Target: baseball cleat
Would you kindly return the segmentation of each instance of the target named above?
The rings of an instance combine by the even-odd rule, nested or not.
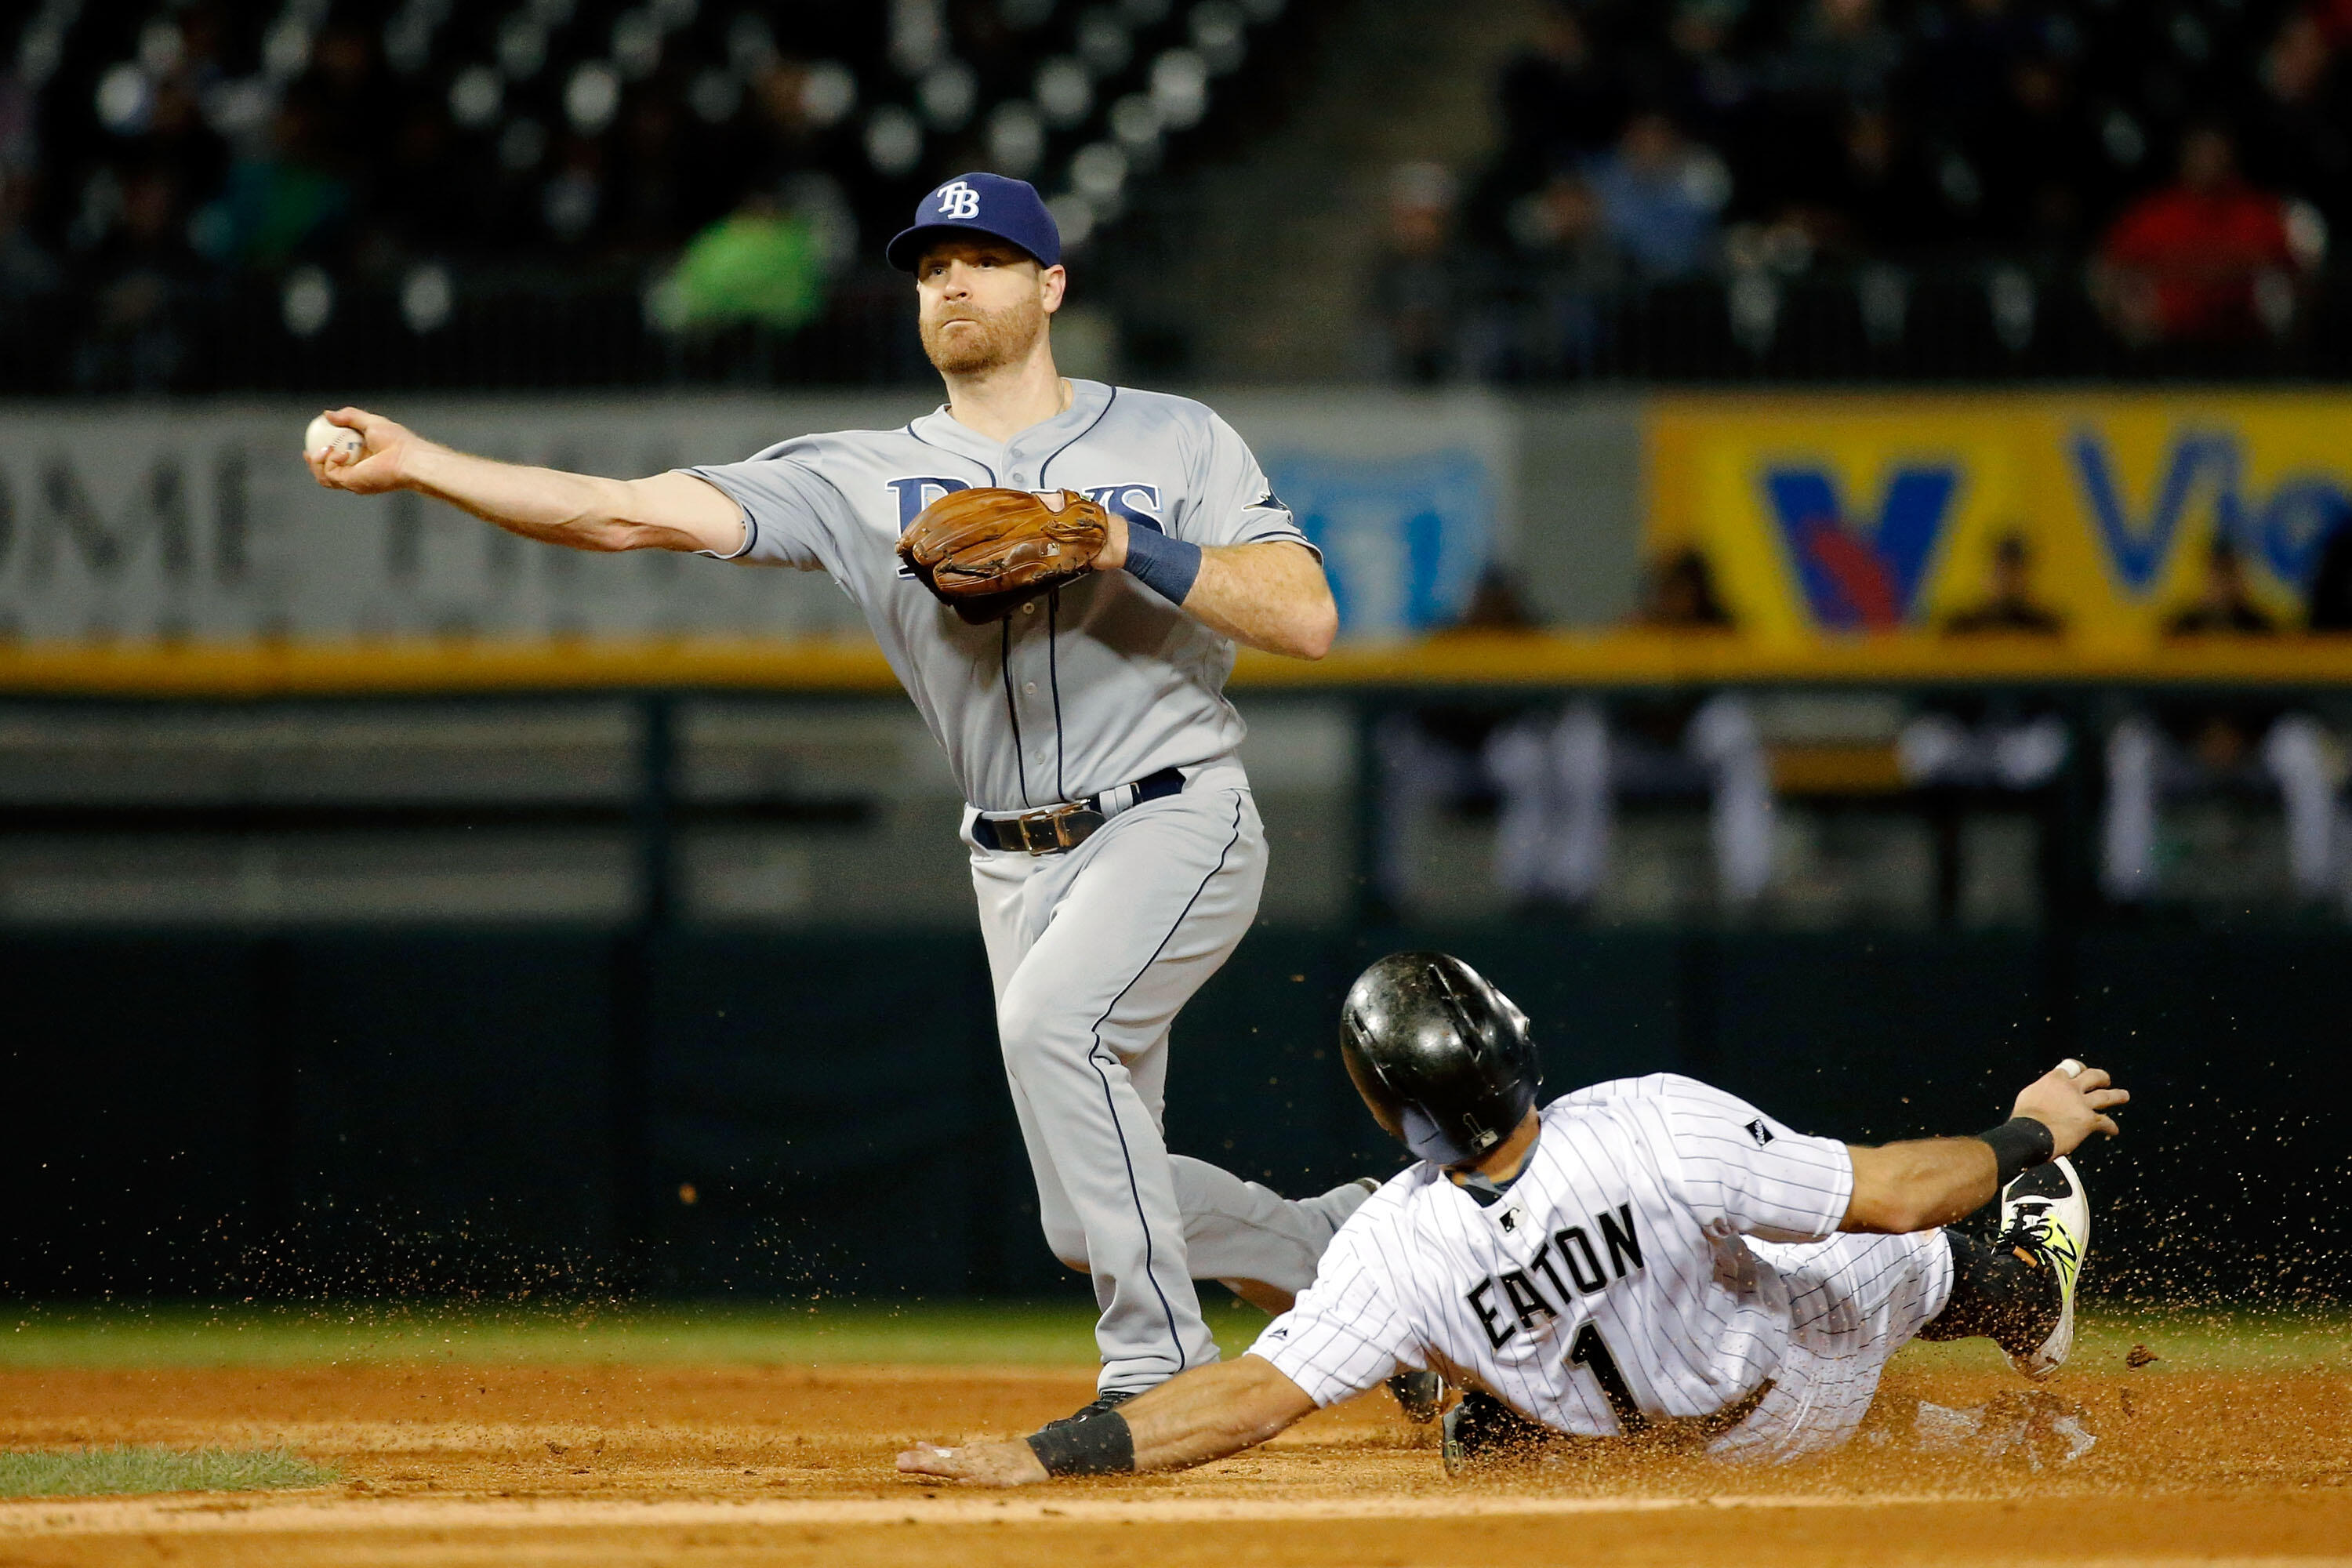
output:
[[[1407,1371],[1387,1379],[1387,1386],[1407,1419],[1416,1425],[1428,1425],[1439,1416],[1445,1387],[1442,1375],[1433,1371]]]
[[[2041,1380],[2054,1374],[2071,1352],[2074,1331],[2076,1289],[2090,1233],[2090,1215],[2085,1193],[2070,1161],[2061,1156],[2021,1174],[2001,1194],[1998,1247],[2013,1249],[2027,1262],[2051,1267],[2061,1298],[2057,1322],[2042,1344],[2031,1352],[2011,1356],[2013,1367],[2027,1377]]]
[[[1479,1464],[1523,1460],[1534,1456],[1558,1435],[1522,1416],[1494,1397],[1477,1390],[1465,1390],[1460,1399],[1443,1415],[1441,1457],[1444,1473],[1454,1477]]]
[[[1474,1403],[1486,1397],[1474,1391],[1466,1391],[1463,1399],[1444,1414],[1441,1427],[1441,1455],[1444,1472],[1449,1476],[1459,1475],[1480,1456],[1484,1447],[1479,1440],[1479,1414]]]

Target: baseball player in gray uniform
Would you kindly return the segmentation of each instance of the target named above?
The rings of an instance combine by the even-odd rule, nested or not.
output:
[[[1554,1446],[1642,1437],[1738,1461],[1788,1459],[1840,1445],[1861,1425],[1889,1357],[1912,1338],[1992,1337],[2027,1377],[2048,1377],[2068,1356],[2090,1210],[2067,1155],[2129,1098],[2103,1073],[2069,1060],[2021,1093],[2011,1121],[1983,1135],[1862,1147],[1799,1134],[1731,1095],[1675,1074],[1605,1083],[1535,1108],[1540,1073],[1524,1015],[1466,964],[1440,953],[1384,958],[1352,987],[1342,1017],[1342,1056],[1374,1116],[1420,1158],[1352,1216],[1324,1257],[1316,1282],[1235,1362],[1192,1372],[1125,1407],[1015,1440],[908,1450],[900,1469],[996,1484],[1193,1466],[1265,1440],[1310,1412],[1365,1392],[1405,1369],[1433,1370],[1465,1394],[1444,1415],[1448,1469]],[[2001,1226],[1990,1244],[1946,1227],[1999,1197]]]
[[[500,463],[457,453],[355,407],[328,416],[364,437],[361,452],[308,458],[320,484],[363,494],[404,488],[444,500],[522,536],[586,550],[665,549],[827,574],[855,602],[946,755],[969,803],[962,825],[994,986],[1004,1062],[1052,1251],[1093,1279],[1101,1310],[1099,1410],[1218,1357],[1192,1280],[1214,1278],[1276,1311],[1305,1288],[1334,1231],[1370,1194],[1364,1184],[1295,1202],[1164,1147],[1161,1113],[1171,1025],[1182,1005],[1227,959],[1254,919],[1265,870],[1265,840],[1237,752],[1245,726],[1223,692],[1237,643],[1312,659],[1328,649],[1338,620],[1318,558],[1234,431],[1200,403],[1059,376],[1047,328],[1066,285],[1054,219],[1026,183],[973,173],[933,190],[886,254],[915,277],[922,338],[950,395],[946,405],[898,429],[803,436],[735,462],[625,482]],[[978,626],[954,614],[903,567],[895,545],[927,506],[971,487],[1080,492],[1108,513],[1108,536],[1089,573]]]

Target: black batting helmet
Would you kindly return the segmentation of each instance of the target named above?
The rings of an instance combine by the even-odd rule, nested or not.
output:
[[[1390,954],[1372,964],[1354,982],[1342,1005],[1341,1049],[1350,1077],[1378,1121],[1418,1157],[1450,1165],[1474,1161],[1509,1136],[1533,1104],[1542,1074],[1526,1017],[1508,998],[1463,961],[1436,952]]]

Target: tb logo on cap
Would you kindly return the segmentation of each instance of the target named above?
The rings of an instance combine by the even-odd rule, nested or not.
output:
[[[980,195],[964,181],[959,180],[942,187],[938,193],[939,198],[938,213],[940,216],[959,220],[969,220],[979,215]]]

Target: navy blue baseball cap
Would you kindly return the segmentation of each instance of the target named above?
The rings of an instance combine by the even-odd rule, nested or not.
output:
[[[886,259],[894,268],[913,272],[925,248],[939,238],[957,234],[987,236],[1010,242],[1031,254],[1043,267],[1059,263],[1061,247],[1058,227],[1034,187],[1024,181],[987,173],[971,173],[956,176],[928,194],[919,204],[912,226],[896,236],[886,247]]]

